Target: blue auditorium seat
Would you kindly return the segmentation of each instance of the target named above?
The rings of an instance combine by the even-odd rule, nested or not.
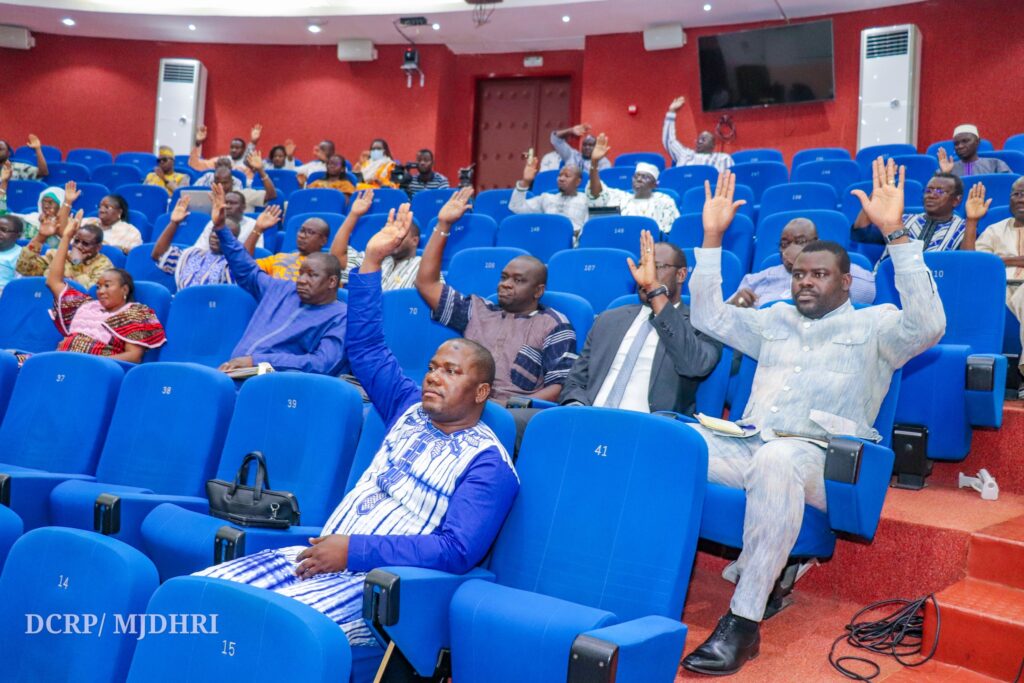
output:
[[[197,285],[178,292],[172,303],[170,312],[164,325],[168,341],[160,350],[159,360],[196,363],[215,368],[230,359],[230,354],[242,336],[256,307],[256,302],[246,291],[235,285]]]
[[[870,146],[858,150],[855,156],[855,160],[861,169],[862,178],[870,179],[872,174],[872,164],[877,157],[882,156],[887,162],[890,157],[901,155],[907,155],[916,154],[917,150],[914,145],[903,143],[894,143],[892,144],[882,144]]]
[[[1005,150],[1016,150],[1024,152],[1024,133],[1020,133],[1009,136],[1005,141],[1003,148]]]
[[[27,145],[17,148],[11,159],[18,161],[22,161],[35,166],[37,159],[35,150]],[[59,148],[51,145],[40,145],[40,149],[48,166],[52,163],[58,163],[62,161],[62,153]]]
[[[296,171],[287,169],[277,169],[269,168],[265,171],[272,181],[279,197],[287,199],[294,193],[299,191],[300,187],[298,183]],[[253,185],[253,189],[263,189],[264,185],[261,176],[254,176]]]
[[[838,203],[837,193],[831,185],[818,182],[792,182],[768,188],[762,196],[759,211],[759,224],[764,222],[766,217],[775,213],[814,210],[836,210]]]
[[[755,203],[760,205],[762,194],[770,187],[787,183],[789,179],[789,173],[787,167],[780,161],[764,161],[756,162],[737,163],[731,169],[736,177],[736,183],[746,185],[753,191]]]
[[[538,194],[545,192],[557,192],[557,180],[560,170],[550,170],[537,173],[530,189],[533,193]],[[581,182],[581,187],[585,185]]]
[[[802,163],[800,166],[794,166],[792,176],[793,182],[812,182],[825,183],[831,185],[840,199],[848,186],[861,181],[861,170],[858,164],[847,157],[843,159],[832,159]]]
[[[665,157],[661,153],[651,152],[633,152],[631,153],[625,153],[617,156],[614,161],[614,166],[635,167],[637,163],[649,163],[657,167],[660,171],[664,171],[666,167]]]
[[[404,191],[394,188],[375,188],[370,213],[387,213],[392,209],[398,210],[401,205],[410,202],[408,195]],[[427,224],[423,220],[420,224]]]
[[[75,163],[69,163],[56,162],[52,163],[48,163],[48,173],[46,177],[46,182],[54,186],[63,187],[67,182],[72,181],[77,183],[90,181],[91,176],[89,168],[81,164]]]
[[[556,251],[573,248],[573,224],[567,217],[560,215],[531,213],[518,215],[510,214],[499,225],[496,237],[496,246],[520,248],[546,263]]]
[[[587,300],[595,311],[603,310],[612,299],[635,291],[635,282],[628,268],[627,259],[632,256],[631,252],[619,249],[597,248],[582,248],[562,251],[553,255],[548,263],[549,268],[548,289],[555,291],[577,294]]]
[[[233,482],[245,455],[258,450],[266,459],[269,488],[293,493],[300,503],[301,525],[284,530],[255,527],[241,527],[244,534],[230,553],[221,554],[226,560],[268,548],[306,544],[310,535],[316,537],[339,501],[351,468],[361,427],[363,408],[360,394],[353,386],[330,377],[303,373],[275,373],[248,379],[241,387],[214,478]],[[156,563],[162,580],[197,571],[214,564],[214,549],[219,529],[232,524],[208,514],[205,508],[196,510],[169,503],[156,506],[144,521],[141,531],[146,552]],[[251,486],[256,474],[253,470],[247,483]]]
[[[1014,174],[978,174],[962,178],[964,189],[964,199],[958,208],[958,214],[964,211],[967,198],[973,186],[979,183],[983,183],[986,191],[985,198],[991,198],[994,205],[1009,204],[1010,194],[1013,183],[1022,176]]]
[[[182,635],[169,632],[148,635],[138,643],[127,679],[128,683],[222,683],[237,678],[242,670],[247,683],[273,683],[295,677],[300,670],[303,683],[342,683],[349,680],[354,654],[343,631],[329,617],[295,599],[263,589],[218,579],[179,576],[156,589],[145,612],[171,619],[176,615],[217,615],[217,633],[212,635]],[[357,648],[374,651],[378,661],[382,653],[378,648]],[[204,641],[205,647],[196,646]]]
[[[234,178],[238,180],[242,187],[246,187],[248,184],[248,180],[245,174],[241,171],[236,169],[232,169],[231,173]]]
[[[136,166],[124,164],[105,164],[93,168],[91,174],[91,182],[103,184],[111,191],[117,193],[120,187],[131,184],[140,184],[144,178]]]
[[[783,162],[784,158],[780,150],[768,148],[756,148],[754,149],[747,149],[734,152],[731,155],[735,164],[746,163],[775,162]]]
[[[398,289],[383,292],[383,314],[384,332],[387,344],[395,356],[404,372],[415,381],[421,381],[426,372],[427,366],[438,346],[446,340],[461,336],[452,330],[431,320],[431,310],[416,289]]]
[[[113,157],[108,151],[99,149],[82,148],[69,150],[66,156],[65,161],[69,163],[79,163],[93,170],[99,166],[114,163]]]
[[[100,252],[107,257],[115,268],[124,268],[126,261],[126,256],[120,247],[116,247],[108,244],[102,244],[100,248]]]
[[[80,209],[88,213],[97,211],[100,203],[104,197],[111,193],[111,189],[106,185],[96,181],[94,175],[94,180],[87,183],[78,183],[77,188],[81,195],[75,204],[75,210]],[[130,180],[127,182],[140,182],[137,180]]]
[[[474,294],[485,298],[496,293],[503,269],[515,257],[529,255],[525,250],[512,247],[472,247],[460,251],[452,257],[444,281],[464,295]]]
[[[737,290],[745,272],[735,254],[724,249],[721,260],[722,290],[723,298],[731,297]],[[682,294],[689,301],[691,276],[696,263],[695,255],[693,248],[685,248],[684,252],[689,268],[688,276],[684,282]]]
[[[320,188],[318,189],[304,189],[293,192],[288,199],[288,218],[305,213],[321,213],[346,214],[346,199],[344,194],[337,190],[328,188]]]
[[[487,569],[477,568],[462,576],[422,569],[395,567],[372,571],[364,592],[364,614],[381,640],[392,640],[419,676],[432,676],[440,649],[451,648],[452,680],[496,682],[594,680],[586,676],[587,665],[598,666],[583,653],[587,643],[618,649],[617,667],[606,680],[637,682],[673,681],[685,641],[686,626],[679,622],[694,556],[707,470],[706,448],[702,440],[683,425],[661,417],[601,408],[567,407],[540,412],[527,427],[517,463],[521,488],[494,546]]]
[[[168,206],[168,195],[165,189],[154,185],[136,184],[129,184],[119,188],[117,193],[122,195],[128,203],[130,208],[141,212],[147,216],[149,222],[155,221],[160,216],[174,208]]]
[[[1022,351],[1020,332],[1020,322],[1009,308],[1007,308],[1003,347],[1003,353],[1020,356]]]
[[[980,157],[1000,159],[1009,166],[1013,173],[1018,174],[1024,174],[1024,152],[1016,150],[1002,150],[998,151],[990,150],[979,153]]]
[[[29,213],[37,210],[39,195],[47,189],[46,183],[36,180],[10,180],[7,189],[7,202],[9,210],[16,213]]]
[[[148,152],[124,152],[117,155],[114,159],[114,164],[130,165],[136,167],[144,178],[151,172],[155,170],[158,160],[156,155]]]
[[[739,262],[740,268],[743,273],[749,272],[751,260],[754,248],[754,225],[747,216],[741,213],[737,213],[725,234],[723,238],[723,248],[736,256]],[[688,213],[680,216],[673,224],[672,230],[668,235],[667,240],[685,250],[703,245],[703,226],[701,213]],[[694,264],[691,260],[687,266],[692,270]]]
[[[917,181],[925,186],[934,174],[939,171],[939,165],[936,157],[922,154],[910,154],[906,155],[897,155],[892,157],[898,166],[903,165],[906,170],[906,178]]]
[[[815,224],[819,240],[832,240],[845,247],[850,241],[851,223],[845,215],[835,210],[801,210],[776,213],[761,219],[755,233],[755,249],[752,263],[759,264],[771,253],[777,252],[779,240],[786,223],[796,218],[807,218]]]
[[[548,289],[540,299],[540,305],[556,310],[566,316],[573,327],[576,334],[577,344],[576,342],[577,352],[582,350],[587,336],[594,321],[595,313],[593,308],[587,300],[578,295],[566,292],[554,291]],[[486,298],[493,303],[497,303],[497,297],[496,292]],[[633,294],[625,296],[635,297],[637,295]]]
[[[650,231],[655,241],[661,238],[659,224],[652,219],[644,216],[629,216],[613,215],[590,218],[584,225],[579,240],[579,247],[584,248],[608,248],[624,250],[633,254],[635,261],[639,255],[641,233],[644,229]]]
[[[170,502],[204,513],[208,508],[204,484],[213,476],[235,400],[235,387],[231,379],[219,371],[190,363],[147,363],[129,370],[125,375],[93,481],[71,480],[58,484],[50,494],[50,518],[54,525],[99,531],[142,549],[141,525],[146,515],[159,504]],[[115,498],[107,502],[107,518],[100,522],[99,502],[106,493]]]
[[[457,188],[445,188],[441,189],[424,190],[415,194],[411,200],[411,209],[418,224],[425,225],[437,216],[440,210],[457,190]]]
[[[979,222],[978,237],[990,226],[1012,217],[1012,214],[1008,205],[997,205],[994,200],[992,207],[990,206],[985,216]]]
[[[386,225],[389,213],[368,213],[359,218],[349,238],[349,246],[359,251],[363,251],[370,238]],[[419,221],[414,217],[414,222],[419,226]]]
[[[48,313],[53,308],[53,296],[46,284],[44,277],[24,277],[13,280],[6,285],[0,297],[0,350],[16,350],[34,353],[54,350],[62,337]]]
[[[938,151],[940,147],[945,148],[948,156],[955,161],[957,158],[955,151],[953,139],[931,143],[926,150],[926,154],[930,156],[937,157]],[[994,150],[994,145],[990,140],[984,139],[980,139],[978,149],[980,153]],[[984,154],[979,155],[984,156]]]
[[[179,226],[172,243],[187,246],[192,246],[200,236],[211,219],[209,214],[202,212],[190,210],[188,216]],[[167,212],[156,217],[152,222],[151,239],[156,242],[170,221],[171,213]],[[173,209],[174,205],[172,203],[169,207]]]
[[[497,231],[497,224],[488,215],[467,213],[450,227],[450,235],[443,253],[441,266],[442,270],[447,270],[453,256],[463,249],[474,247],[490,247],[494,245]],[[426,231],[421,231],[421,245],[425,244],[437,223],[436,217],[429,223]]]
[[[718,172],[713,166],[693,165],[668,168],[659,176],[658,182],[659,188],[666,188],[673,189],[683,197],[683,203],[689,208],[686,197],[686,193],[693,188],[701,188],[701,205],[703,205],[703,189],[705,181],[709,181],[713,188],[718,178]]]
[[[872,189],[872,180],[866,180],[847,186],[839,195],[841,210],[847,218],[851,226],[861,211],[861,204],[858,198],[852,194],[852,190],[859,189],[865,192],[869,197]],[[918,182],[908,178],[906,181],[904,194],[906,199],[905,212],[910,212],[911,207],[921,206],[923,202],[924,187]]]
[[[12,354],[0,350],[0,422],[1,424],[15,385],[19,370],[17,358]]]
[[[166,273],[156,267],[156,262],[150,257],[155,243],[145,243],[134,248],[128,253],[125,264],[125,268],[132,276],[136,282],[148,281],[162,285],[171,295],[177,291],[174,276]],[[160,321],[166,325],[167,318],[163,317]]]
[[[795,153],[791,161],[791,168],[793,172],[793,180],[802,180],[804,179],[795,177],[796,169],[801,166],[807,163],[829,160],[851,160],[850,152],[846,148],[829,147],[824,148],[810,148],[801,150]]]
[[[472,211],[477,214],[488,215],[499,224],[507,217],[514,215],[508,208],[513,189],[493,189],[481,192],[472,199]],[[531,192],[527,192],[527,199],[536,196]]]
[[[289,253],[297,250],[297,234],[303,223],[310,218],[318,217],[327,222],[330,230],[330,235],[327,243],[328,247],[332,242],[334,237],[345,218],[345,214],[320,212],[308,213],[290,213],[286,219],[284,232],[277,250],[283,253]],[[324,190],[335,192],[334,190]]]
[[[170,291],[163,285],[159,283],[150,281],[140,280],[134,282],[135,290],[135,300],[150,307],[161,322],[166,322],[170,308],[172,299]]]
[[[617,165],[610,167],[599,170],[599,175],[602,185],[613,188],[629,192],[632,192],[632,182],[635,171],[635,166],[630,166]]]
[[[702,185],[688,189],[682,198],[680,213],[701,213],[705,202],[705,189]],[[753,191],[747,185],[736,184],[734,196],[735,200],[743,200],[747,202],[739,207],[738,213],[748,217],[752,223],[756,217],[756,211]],[[712,192],[716,181],[711,180]]]
[[[12,510],[6,506],[0,505],[0,571],[2,571],[6,558],[15,541],[22,535],[24,528],[21,518]]]
[[[75,529],[45,528],[28,532],[14,544],[0,578],[0,659],[3,663],[3,679],[8,683],[35,683],[54,681],[74,681],[84,683],[107,683],[124,680],[140,634],[117,634],[115,620],[131,618],[136,625],[158,583],[156,569],[143,554],[119,541]],[[40,622],[30,623],[27,615],[37,615]],[[172,636],[189,642],[189,636]]]

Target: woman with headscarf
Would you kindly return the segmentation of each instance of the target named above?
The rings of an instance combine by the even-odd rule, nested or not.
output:
[[[65,199],[65,190],[54,185],[41,192],[37,201],[37,211],[24,214],[16,214],[24,221],[23,239],[30,240],[38,234],[41,223],[45,220],[56,220],[58,212]],[[56,247],[60,240],[59,236],[55,235],[46,240],[46,246],[50,248]]]
[[[97,217],[85,219],[84,224],[96,224],[102,229],[104,234],[103,243],[119,248],[126,254],[133,248],[143,243],[140,231],[125,219],[129,217],[129,211],[128,204],[124,197],[118,194],[109,194],[102,199],[99,205]]]
[[[395,163],[391,155],[388,143],[382,139],[376,139],[371,142],[370,150],[362,154],[359,161],[353,168],[353,172],[361,179],[356,189],[374,189],[384,187],[396,188],[399,186],[391,180],[391,174],[395,167]]]

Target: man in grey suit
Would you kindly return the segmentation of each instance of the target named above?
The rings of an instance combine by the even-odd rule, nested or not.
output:
[[[574,363],[560,396],[560,404],[602,406],[649,412],[667,410],[692,414],[698,385],[715,368],[721,353],[721,344],[693,327],[690,321],[689,308],[681,302],[681,290],[687,274],[686,254],[674,244],[654,241],[650,233],[644,230],[641,240],[641,259],[638,266],[629,258],[629,266],[637,285],[640,303],[607,311],[598,316],[587,337],[584,349]]]

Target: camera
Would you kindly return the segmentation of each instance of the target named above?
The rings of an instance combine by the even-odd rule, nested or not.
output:
[[[467,167],[458,169],[458,183],[459,187],[471,187],[473,184],[473,175],[475,166],[474,162]]]
[[[390,181],[402,188],[406,187],[411,181],[413,177],[409,171],[417,168],[417,164],[413,162],[403,164],[396,164],[393,169],[390,175]]]

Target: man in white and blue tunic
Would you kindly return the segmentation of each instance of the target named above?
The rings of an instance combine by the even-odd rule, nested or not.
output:
[[[198,574],[263,587],[294,598],[326,614],[340,625],[354,648],[377,646],[361,615],[364,573],[381,566],[414,566],[462,574],[483,560],[518,493],[519,481],[508,453],[490,428],[480,421],[494,378],[494,360],[486,349],[466,339],[451,339],[440,346],[431,361],[421,389],[404,375],[384,340],[380,262],[398,247],[411,226],[411,216],[405,204],[397,217],[370,240],[359,272],[352,273],[349,282],[348,351],[352,369],[386,424],[386,437],[368,469],[331,515],[319,538],[309,539],[311,545],[268,550],[209,568]]]
[[[880,156],[874,163],[874,188],[870,201],[863,192],[857,193],[866,213],[887,238],[903,309],[888,304],[855,310],[848,297],[852,282],[848,253],[835,242],[817,241],[806,244],[792,267],[792,304],[779,302],[762,310],[725,305],[721,291],[721,239],[742,201],[734,202],[735,177],[727,170],[720,175],[714,199],[706,185],[703,249],[695,249],[696,268],[691,281],[691,321],[698,329],[758,361],[750,396],[739,424],[757,430],[750,438],[728,438],[694,425],[709,445],[708,481],[747,491],[742,552],[724,576],[737,584],[729,608],[710,637],[682,661],[685,668],[701,673],[721,675],[735,672],[759,653],[759,628],[770,593],[787,560],[802,525],[805,503],[825,511],[824,449],[809,439],[827,441],[830,436],[849,435],[876,441],[880,438],[873,425],[895,370],[939,341],[945,330],[945,314],[930,271],[924,263],[921,240],[910,240],[901,219],[903,208],[903,168],[897,185],[895,164],[884,165]]]

